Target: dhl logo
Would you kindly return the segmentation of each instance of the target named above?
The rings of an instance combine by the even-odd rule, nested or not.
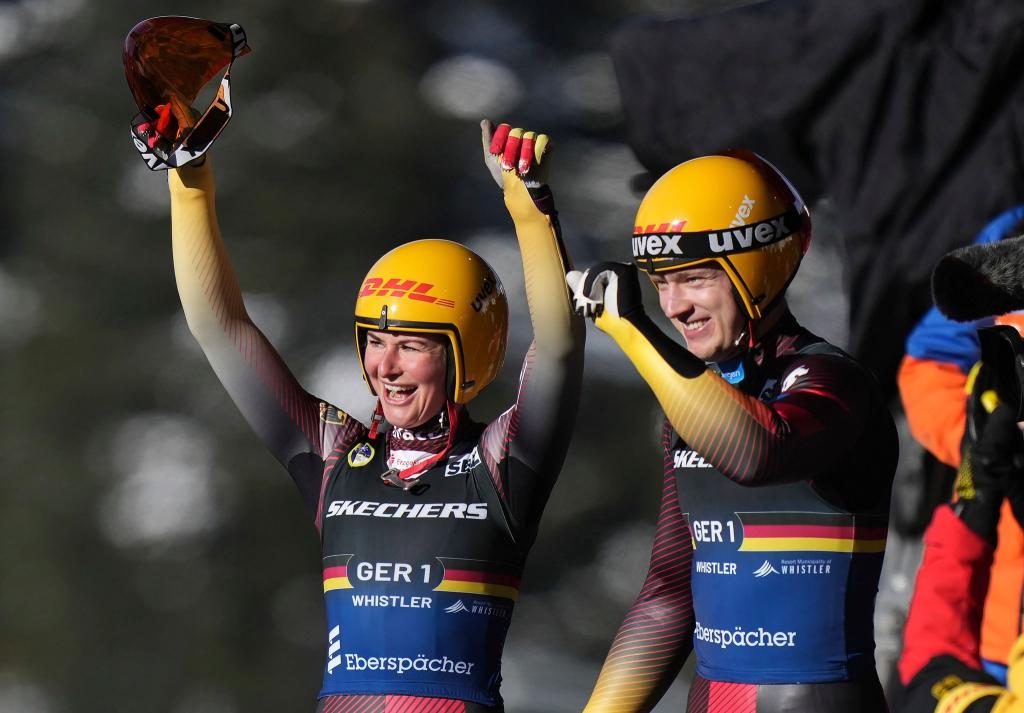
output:
[[[638,235],[643,234],[674,232],[680,232],[687,222],[684,220],[675,220],[670,223],[666,222],[656,226],[652,224],[645,227],[638,225],[634,227],[634,234]]]
[[[429,294],[435,285],[428,283],[424,283],[413,280],[404,280],[400,278],[385,278],[371,277],[366,279],[358,296],[363,297],[377,296],[382,297],[389,296],[399,298],[405,297],[409,299],[438,305],[443,307],[454,308],[455,304],[453,300],[445,299]]]

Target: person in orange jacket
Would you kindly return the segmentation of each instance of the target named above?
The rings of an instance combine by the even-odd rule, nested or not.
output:
[[[977,329],[995,323],[1013,325],[1024,332],[1024,313],[1010,313],[997,318],[965,323],[953,321],[933,307],[908,336],[906,353],[898,371],[898,385],[911,433],[937,460],[959,469],[964,439],[973,440],[965,427],[968,397],[974,386],[980,352]],[[998,524],[998,544],[994,553],[990,585],[985,599],[981,627],[980,655],[983,667],[1000,682],[1006,682],[1008,651],[1022,631],[1022,599],[1024,589],[1024,532],[1012,516],[1008,503],[1003,503]],[[1024,204],[1001,213],[978,234],[975,244],[994,242],[1019,233],[1024,222]]]

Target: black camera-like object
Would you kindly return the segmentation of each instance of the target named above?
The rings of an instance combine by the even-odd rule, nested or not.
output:
[[[981,348],[981,360],[989,370],[994,381],[993,385],[1001,402],[1010,406],[1015,412],[1017,421],[1024,421],[1024,340],[1016,328],[1004,324],[978,329],[978,336]]]

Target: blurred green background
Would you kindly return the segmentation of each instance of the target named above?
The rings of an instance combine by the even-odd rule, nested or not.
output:
[[[325,656],[318,538],[288,477],[245,426],[184,327],[171,272],[166,175],[148,171],[130,144],[129,121],[136,111],[122,74],[123,37],[138,20],[168,13],[241,23],[254,52],[235,63],[232,86],[236,115],[214,150],[220,222],[252,314],[308,389],[363,417],[372,405],[357,371],[350,324],[356,285],[374,259],[398,243],[437,235],[465,242],[493,262],[513,300],[512,342],[503,376],[472,407],[477,418],[493,417],[514,399],[515,379],[530,336],[516,245],[501,199],[480,159],[478,120],[484,117],[547,131],[555,143],[553,185],[570,252],[577,264],[626,256],[637,197],[629,180],[642,169],[623,140],[617,87],[607,48],[612,30],[636,15],[674,16],[715,11],[744,2],[646,0],[589,2],[314,0],[305,3],[91,0],[0,1],[0,352],[3,391],[0,454],[0,713],[103,713],[141,709],[176,713],[312,711]],[[546,512],[506,650],[504,692],[509,712],[558,713],[581,710],[621,617],[643,581],[660,491],[659,415],[653,398],[609,339],[590,329],[583,403],[569,459]],[[794,298],[814,291],[814,280],[834,280],[838,258],[828,238],[826,205],[815,251],[793,288]],[[844,343],[845,306],[838,295],[796,313],[832,340]],[[682,710],[683,685],[677,685],[657,710]]]

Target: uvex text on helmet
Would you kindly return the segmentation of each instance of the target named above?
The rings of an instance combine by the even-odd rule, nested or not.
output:
[[[755,153],[736,151],[725,154],[700,157],[680,164],[663,175],[646,193],[638,210],[632,241],[632,251],[636,265],[649,273],[667,272],[708,262],[718,263],[727,273],[749,318],[759,320],[786,289],[810,243],[811,233],[809,214],[799,194],[777,169]]]

